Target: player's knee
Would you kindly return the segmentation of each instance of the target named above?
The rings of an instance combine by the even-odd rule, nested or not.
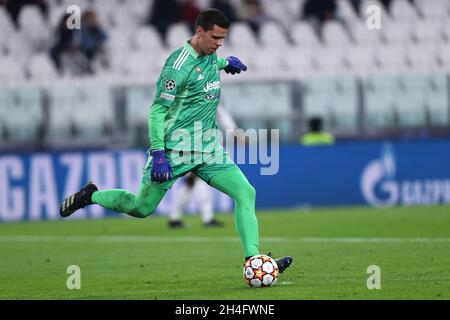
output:
[[[151,215],[156,210],[156,206],[141,204],[137,206],[134,211],[135,215],[141,218],[145,218]]]
[[[250,202],[254,203],[256,200],[256,191],[254,187],[251,184],[247,183],[241,187],[238,193],[237,194],[238,196],[236,200],[238,201],[245,202]]]

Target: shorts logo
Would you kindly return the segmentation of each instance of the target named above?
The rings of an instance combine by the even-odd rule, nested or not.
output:
[[[165,86],[166,90],[169,90],[170,91],[175,89],[176,88],[176,84],[175,80],[171,79],[170,79],[166,81]]]

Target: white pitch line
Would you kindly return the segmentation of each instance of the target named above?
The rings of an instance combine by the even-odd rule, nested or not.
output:
[[[186,237],[164,236],[81,236],[83,235],[67,236],[37,235],[0,235],[0,242],[162,242],[166,243],[171,242],[181,243],[185,242],[198,243],[211,243],[238,242],[240,238],[234,237]],[[384,238],[360,237],[262,237],[261,242],[298,243],[386,243],[390,244],[395,243],[450,243],[450,238],[437,238],[427,237],[405,238],[396,238],[388,237]]]

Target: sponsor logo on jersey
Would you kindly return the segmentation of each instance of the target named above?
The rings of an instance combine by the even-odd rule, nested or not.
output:
[[[213,81],[215,82],[210,82],[206,83],[205,88],[204,86],[204,91],[207,92],[211,91],[212,90],[220,89],[220,81]]]
[[[205,99],[208,100],[219,99],[220,97],[220,93],[216,94],[209,94],[205,95]]]

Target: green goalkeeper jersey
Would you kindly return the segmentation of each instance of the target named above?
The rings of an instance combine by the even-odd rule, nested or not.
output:
[[[217,132],[216,113],[221,91],[220,80],[220,71],[227,65],[226,59],[220,58],[214,53],[210,55],[200,55],[193,49],[188,40],[183,46],[172,53],[166,61],[157,83],[156,96],[153,103],[153,109],[157,104],[165,112],[163,141],[153,136],[150,137],[153,150],[162,147],[166,149],[205,152],[218,143],[215,134]],[[155,125],[150,122],[150,126]]]

